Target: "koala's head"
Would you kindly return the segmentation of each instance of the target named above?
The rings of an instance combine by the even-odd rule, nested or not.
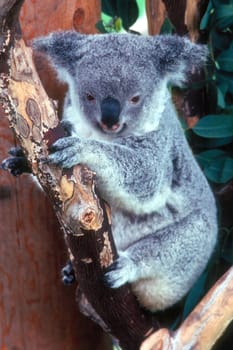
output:
[[[55,32],[46,37],[39,38],[34,43],[34,48],[47,54],[58,73],[59,78],[68,83],[72,102],[86,119],[91,127],[96,128],[102,132],[118,136],[122,134],[126,135],[150,131],[154,130],[159,122],[166,93],[166,87],[168,83],[180,85],[184,81],[187,74],[194,66],[201,66],[206,59],[206,48],[192,43],[187,39],[176,36],[140,36],[128,34],[111,34],[85,35],[71,31],[66,32]],[[71,116],[74,121],[75,116]]]

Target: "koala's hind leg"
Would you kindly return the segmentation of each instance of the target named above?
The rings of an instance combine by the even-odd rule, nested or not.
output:
[[[131,245],[124,251],[119,253],[119,258],[110,267],[106,274],[105,279],[107,283],[110,287],[116,288],[128,282],[132,284],[133,291],[137,296],[141,304],[152,311],[164,309],[172,305],[181,299],[189,290],[204,269],[216,243],[217,226],[215,217],[210,213],[204,213],[199,210],[197,210],[180,221],[145,237]]]

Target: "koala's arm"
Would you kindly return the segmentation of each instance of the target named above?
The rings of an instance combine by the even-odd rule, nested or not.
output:
[[[115,204],[118,206],[128,206],[127,210],[135,207],[135,200],[142,203],[143,208],[139,209],[147,212],[147,203],[152,198],[161,193],[164,183],[164,169],[166,169],[170,161],[169,150],[169,141],[163,140],[159,143],[155,143],[153,139],[142,137],[140,138],[130,137],[110,142],[82,139],[75,137],[66,137],[58,140],[51,149],[52,153],[49,157],[49,162],[55,163],[68,168],[79,163],[85,164],[97,173],[97,184],[101,193],[106,199],[110,201],[110,205]],[[148,211],[150,205],[148,203]]]

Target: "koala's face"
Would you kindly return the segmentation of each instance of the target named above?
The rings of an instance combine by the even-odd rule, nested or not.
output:
[[[97,61],[93,61],[91,56],[85,56],[74,69],[75,81],[72,95],[77,101],[82,113],[92,126],[104,133],[115,135],[124,134],[130,134],[137,131],[140,127],[145,106],[151,101],[156,83],[156,74],[151,74],[152,67],[149,61],[146,66],[136,64],[133,58],[128,57],[127,61],[125,56],[116,51],[113,57],[109,55],[106,57],[99,56]]]
[[[80,115],[85,118],[89,126],[98,130],[102,133],[118,136],[120,134],[139,134],[155,130],[159,122],[167,96],[166,88],[167,82],[179,83],[184,79],[185,75],[193,66],[197,66],[205,61],[206,49],[201,46],[193,44],[186,39],[175,36],[142,36],[126,34],[84,35],[73,32],[56,32],[44,38],[37,39],[34,45],[36,49],[48,54],[57,71],[60,78],[68,83],[73,111],[72,120],[74,124]]]

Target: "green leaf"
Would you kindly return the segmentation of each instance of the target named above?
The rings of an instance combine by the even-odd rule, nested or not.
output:
[[[217,88],[217,103],[219,107],[224,109],[226,105],[225,100],[224,92],[219,88]]]
[[[227,5],[220,4],[222,5],[217,5],[215,8],[215,12],[216,20],[233,16],[233,4],[225,4]]]
[[[118,0],[117,3],[117,9],[118,17],[120,17],[122,19],[123,27],[127,30],[135,23],[139,15],[139,11],[137,3],[135,0]]]
[[[204,15],[201,20],[200,25],[200,29],[202,30],[206,30],[208,28],[210,20],[210,18],[213,14],[213,8],[212,1],[210,0],[208,4],[207,10],[206,11]]]
[[[232,31],[230,28],[233,24],[233,15],[230,16],[221,18],[216,23],[217,28],[223,31],[227,31],[227,27],[229,32],[233,32]]]
[[[214,54],[218,49],[221,52],[229,47],[229,40],[226,39],[222,33],[222,32],[216,30],[215,26],[212,27],[214,28],[210,30],[209,35],[209,39],[211,50]]]
[[[122,29],[122,21],[120,17],[117,17],[114,22],[114,27],[116,32],[120,32]]]
[[[204,151],[196,155],[196,160],[197,159],[199,163],[203,168],[209,166],[213,160],[214,160],[219,157],[225,156],[227,154],[222,150],[217,149],[214,149],[210,150]]]
[[[219,73],[221,72],[216,72],[216,77],[217,81],[221,84],[223,84],[227,85],[227,89],[232,95],[233,93],[233,75],[228,73],[228,74],[223,72]]]
[[[133,25],[137,19],[139,14],[139,11],[138,6],[136,0],[103,0],[101,1],[102,5],[102,11],[106,14],[113,18],[117,17],[122,19],[123,26],[126,30],[130,29],[128,28]]]
[[[97,29],[98,29],[100,33],[108,33],[108,32],[105,27],[103,21],[102,20],[98,22],[97,21],[96,25],[95,25]]]
[[[216,150],[210,150],[203,152],[202,152],[196,156],[196,158],[203,170],[207,178],[211,181],[217,183],[225,183],[233,178],[233,158],[228,156],[225,151],[214,149]]]
[[[172,23],[168,17],[166,17],[160,30],[160,34],[171,34],[175,32],[175,28]]]
[[[229,72],[233,72],[233,48],[231,47],[228,49],[223,51],[216,59],[216,61],[221,70]]]
[[[200,119],[196,125],[192,129],[194,133],[200,136],[208,138],[222,138],[229,137],[233,136],[233,115],[221,114],[223,115],[208,115]]]

